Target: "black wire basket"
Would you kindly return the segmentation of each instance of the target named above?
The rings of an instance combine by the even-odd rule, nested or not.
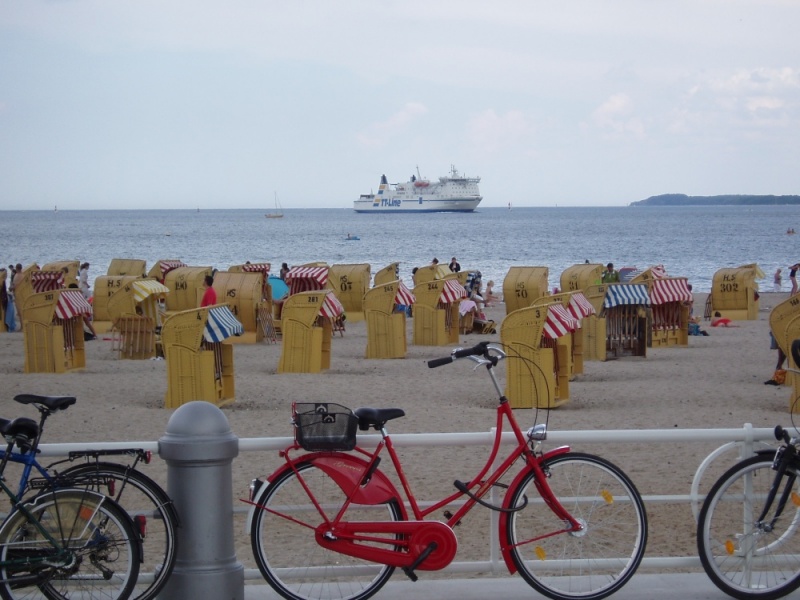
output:
[[[358,419],[349,408],[333,403],[294,403],[294,419],[296,441],[304,449],[308,451],[348,451],[355,448]]]

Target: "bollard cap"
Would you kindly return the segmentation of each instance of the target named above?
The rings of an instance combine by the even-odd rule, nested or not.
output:
[[[169,419],[165,434],[159,441],[159,454],[166,460],[192,461],[229,460],[238,455],[238,438],[232,432],[226,416],[216,405],[203,401],[193,401],[179,407]]]

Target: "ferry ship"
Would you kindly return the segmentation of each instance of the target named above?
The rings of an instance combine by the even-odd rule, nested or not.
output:
[[[417,176],[412,175],[407,183],[388,184],[387,177],[383,174],[377,194],[362,194],[354,203],[354,210],[359,213],[402,213],[425,212],[473,212],[482,200],[478,187],[480,177],[463,177],[452,164],[449,176],[440,177],[438,182],[432,182],[421,177],[417,167]]]

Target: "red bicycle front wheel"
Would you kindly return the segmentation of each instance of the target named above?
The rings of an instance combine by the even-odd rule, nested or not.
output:
[[[555,600],[599,600],[617,591],[633,576],[644,554],[648,531],[644,504],[635,486],[620,469],[605,459],[589,454],[572,452],[552,457],[544,462],[543,469],[552,492],[565,509],[585,527],[579,532],[561,534],[530,542],[534,537],[561,529],[565,526],[544,503],[537,489],[534,471],[530,471],[510,493],[511,507],[524,505],[526,496],[528,503],[525,508],[509,514],[507,542],[520,575],[537,591]]]

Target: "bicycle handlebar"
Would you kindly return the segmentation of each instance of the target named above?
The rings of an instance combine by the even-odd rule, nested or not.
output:
[[[446,364],[451,364],[454,360],[453,356],[448,356],[448,357],[429,360],[427,363],[430,368],[434,368],[442,366]]]
[[[457,359],[473,356],[482,356],[488,360],[492,360],[489,354],[490,347],[488,341],[483,341],[472,347],[468,348],[458,348],[452,351],[450,356],[443,358],[429,360],[427,363],[430,368],[436,368],[453,362]]]

